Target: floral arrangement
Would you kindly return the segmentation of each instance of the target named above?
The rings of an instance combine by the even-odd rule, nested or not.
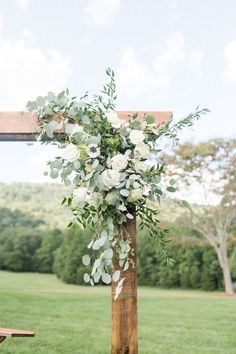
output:
[[[84,281],[93,285],[101,281],[108,284],[112,281],[117,282],[115,298],[121,293],[126,271],[132,264],[131,260],[132,248],[130,244],[129,237],[123,238],[118,227],[138,215],[140,219],[140,227],[146,227],[149,231],[149,237],[155,241],[160,250],[161,255],[171,262],[165,247],[166,237],[166,231],[160,228],[156,210],[150,206],[150,202],[159,202],[163,194],[162,177],[165,173],[164,163],[160,161],[160,139],[164,137],[177,142],[177,134],[183,127],[192,125],[194,120],[206,113],[207,109],[197,110],[176,124],[172,124],[171,120],[165,124],[158,124],[153,116],[145,115],[142,119],[136,114],[132,115],[128,121],[121,120],[115,111],[116,89],[114,73],[110,68],[106,72],[109,78],[109,82],[103,86],[102,92],[89,100],[87,93],[79,99],[75,97],[70,97],[68,89],[57,95],[50,92],[44,97],[39,97],[34,101],[28,102],[27,106],[28,110],[37,112],[41,129],[37,138],[40,142],[57,144],[63,153],[53,160],[48,162],[51,178],[60,177],[66,186],[70,186],[69,193],[62,201],[71,211],[71,221],[69,226],[79,225],[85,228],[90,227],[94,230],[94,237],[88,245],[90,253],[83,256],[84,265],[92,265],[91,274],[84,273]],[[122,279],[120,270],[114,268],[113,256],[118,257],[123,276]],[[170,180],[165,189],[170,192],[175,191],[174,181]],[[150,163],[150,155],[158,156],[158,162]]]

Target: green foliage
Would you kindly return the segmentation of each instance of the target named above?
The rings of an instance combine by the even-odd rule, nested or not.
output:
[[[0,268],[13,271],[23,271],[52,272],[52,267],[54,260],[53,252],[60,246],[62,232],[59,230],[46,231],[40,227],[44,224],[42,220],[35,218],[31,215],[18,210],[11,211],[10,209],[4,208],[0,208]]]
[[[145,234],[140,234],[138,242],[138,279],[140,285],[159,286],[169,288],[186,288],[210,290],[222,289],[223,285],[223,280],[222,273],[217,258],[213,249],[209,246],[201,241],[197,242],[189,237],[184,241],[179,239],[180,234],[175,242],[173,241],[168,245],[169,255],[174,258],[175,262],[173,266],[166,267],[165,263],[161,258],[156,250],[151,243],[145,243]],[[235,267],[236,262],[235,259],[231,267]]]
[[[64,185],[55,184],[15,183],[8,184],[0,183],[0,231],[2,224],[7,225],[11,224],[16,227],[19,222],[21,226],[34,227],[38,226],[41,228],[58,228],[65,229],[66,216],[63,209],[60,204],[62,198],[65,191]],[[11,209],[12,213],[8,214],[8,209]],[[7,207],[5,214],[3,209]],[[23,220],[24,216],[26,218],[25,223]]]
[[[38,230],[34,229],[29,229],[24,227],[12,228],[10,227],[0,233],[0,257],[1,263],[0,265],[1,269],[5,269],[13,271],[37,271],[37,263],[35,255],[37,250],[41,244],[41,236]]]
[[[37,249],[36,254],[37,270],[38,272],[47,273],[52,273],[53,271],[54,256],[54,252],[59,248],[62,243],[62,239],[63,235],[61,230],[57,229],[49,231],[43,233],[42,236],[42,241],[40,247]]]
[[[38,205],[38,217],[28,212],[30,205],[34,206],[33,196],[35,191],[36,200],[40,200],[40,193],[42,186],[28,185],[24,188],[21,184],[19,203],[21,210],[16,209],[0,208],[0,268],[13,271],[32,271],[49,273],[54,271],[60,279],[66,282],[78,284],[83,284],[83,274],[88,271],[88,266],[82,265],[82,256],[87,253],[87,243],[91,236],[90,232],[80,230],[76,232],[72,230],[64,231],[54,228],[49,228],[47,224],[47,212]],[[213,249],[202,240],[201,235],[193,230],[183,228],[178,222],[172,226],[170,236],[176,240],[164,245],[168,250],[168,256],[176,261],[173,266],[166,266],[166,262],[162,258],[158,249],[155,238],[146,228],[147,220],[143,218],[142,223],[144,227],[138,236],[138,279],[140,285],[157,286],[169,288],[177,287],[209,290],[222,289],[223,284],[221,271]],[[232,278],[236,281],[235,247],[233,241],[229,245],[229,255],[231,260]],[[52,197],[52,205],[58,203],[53,195],[56,185],[46,186],[42,198],[49,193]],[[55,225],[58,218],[53,212],[53,207],[51,206],[51,219],[49,225]],[[10,192],[12,197],[17,187],[13,185],[12,191],[8,185],[4,193],[0,188],[2,195]],[[160,232],[158,228],[158,215],[155,215],[156,220],[151,223],[156,226],[158,230],[153,230],[155,237],[155,232]],[[16,201],[9,198],[6,204],[14,208]],[[144,214],[149,213],[147,209]],[[30,198],[29,190],[32,194]]]
[[[84,273],[88,270],[88,267],[84,266],[82,262],[82,257],[87,251],[87,245],[89,237],[91,237],[91,233],[85,231],[77,230],[76,231],[70,230],[63,235],[62,243],[55,253],[55,258],[53,268],[54,273],[62,280],[67,283],[79,284],[83,284],[83,277]]]

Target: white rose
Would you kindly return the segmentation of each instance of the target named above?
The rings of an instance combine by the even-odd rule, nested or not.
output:
[[[83,131],[83,127],[81,125],[75,124],[66,124],[65,127],[65,131],[68,135],[72,135],[76,133],[82,133]]]
[[[71,131],[71,135],[77,133],[83,133],[84,131],[83,127],[81,125],[75,124],[74,124],[72,130]]]
[[[146,196],[148,196],[151,190],[151,188],[150,187],[146,185],[145,187],[144,185],[144,189],[143,194]]]
[[[116,170],[120,170],[118,171],[125,169],[127,167],[128,161],[127,156],[120,154],[118,154],[113,157],[112,157],[111,161],[112,169]]]
[[[108,205],[115,205],[118,199],[117,193],[115,192],[111,192],[107,194],[105,198],[105,202],[106,201]]]
[[[110,189],[117,186],[119,184],[120,180],[120,174],[118,170],[106,169],[108,170],[103,171],[101,175],[103,184],[109,189]]]
[[[134,167],[137,173],[138,172],[143,172],[147,170],[147,168],[145,164],[145,162],[141,161],[137,161],[136,163],[135,161]]]
[[[106,115],[108,122],[110,122],[113,128],[114,128],[118,129],[122,127],[123,123],[123,121],[122,120],[118,118],[118,116],[116,112],[112,110],[108,110],[110,111],[107,111]]]
[[[79,202],[85,202],[90,200],[91,196],[91,192],[88,188],[82,187],[75,189],[73,195],[75,199]]]
[[[137,145],[141,143],[145,138],[145,137],[144,133],[140,130],[134,130],[136,129],[132,130],[131,131],[129,135],[130,141],[135,145]]]
[[[63,157],[65,159],[69,161],[69,162],[73,162],[75,161],[79,158],[80,150],[73,144],[71,143],[67,145],[64,150]]]
[[[128,201],[133,202],[134,202],[142,198],[143,194],[143,190],[141,188],[138,188],[131,190],[128,198]]]
[[[150,147],[146,144],[142,142],[143,143],[141,143],[137,145],[136,146],[134,150],[134,153],[136,157],[141,158],[146,158],[144,159],[148,158],[148,157],[150,153]]]

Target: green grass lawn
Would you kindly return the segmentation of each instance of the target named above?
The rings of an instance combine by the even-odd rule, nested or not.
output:
[[[0,327],[10,327],[36,331],[37,335],[35,338],[10,338],[0,345],[0,352],[6,354],[61,354],[106,354],[110,353],[111,300],[109,287],[98,287],[94,288],[69,285],[65,285],[54,276],[28,273],[18,273],[0,272]],[[194,291],[165,290],[143,288],[139,290],[139,354],[236,354],[236,298],[223,298],[217,293],[209,293]]]

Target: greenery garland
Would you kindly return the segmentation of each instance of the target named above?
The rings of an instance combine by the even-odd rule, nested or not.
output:
[[[159,202],[163,195],[163,185],[162,181],[165,174],[164,162],[160,161],[161,151],[159,141],[164,137],[176,143],[178,131],[187,126],[191,126],[195,119],[199,119],[201,115],[207,113],[207,109],[198,109],[176,124],[170,121],[165,124],[158,124],[153,116],[145,115],[142,119],[136,114],[132,115],[128,122],[120,120],[115,110],[116,88],[114,73],[110,68],[106,72],[110,81],[104,85],[100,95],[95,95],[90,101],[87,93],[78,100],[76,97],[70,97],[68,89],[57,95],[50,92],[44,97],[40,96],[26,105],[28,110],[37,112],[41,130],[37,138],[40,142],[57,144],[63,153],[53,160],[48,162],[51,178],[56,178],[60,176],[64,184],[69,187],[70,192],[62,201],[71,211],[71,221],[68,226],[78,225],[94,229],[94,237],[88,245],[91,254],[84,255],[82,260],[85,266],[92,264],[91,274],[84,273],[84,281],[93,285],[101,280],[108,285],[112,280],[117,283],[115,298],[121,293],[125,275],[121,280],[121,272],[113,267],[113,255],[117,256],[119,260],[119,265],[124,272],[132,265],[130,257],[132,251],[129,238],[123,239],[118,231],[120,225],[133,218],[135,214],[141,218],[140,228],[145,227],[149,230],[149,238],[156,241],[162,256],[166,258],[167,262],[171,263],[165,246],[167,230],[160,228],[157,210],[150,207],[150,202]],[[175,192],[174,181],[170,180],[169,184],[164,187],[169,192]],[[151,154],[158,157],[158,162],[152,165],[149,158]]]

